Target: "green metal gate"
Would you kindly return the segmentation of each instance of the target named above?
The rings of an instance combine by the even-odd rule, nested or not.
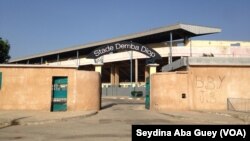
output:
[[[67,109],[67,94],[68,78],[66,77],[53,77],[53,84],[52,101],[51,111],[66,111]]]
[[[0,90],[2,86],[2,72],[0,72]]]
[[[147,77],[146,80],[146,89],[145,102],[145,107],[146,109],[150,109],[150,77]]]

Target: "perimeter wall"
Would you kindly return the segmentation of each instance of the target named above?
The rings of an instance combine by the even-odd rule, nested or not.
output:
[[[67,100],[67,110],[69,111],[100,110],[100,74],[96,72],[84,71],[79,71],[74,68],[64,68],[42,67],[9,67],[0,67],[0,72],[2,72],[2,83],[0,91],[0,110],[37,110],[50,111],[51,107],[52,95],[52,81],[53,77],[68,77]]]
[[[250,67],[232,66],[190,66],[186,72],[168,72],[158,73],[151,75],[151,91],[150,95],[151,101],[151,110],[227,110],[229,106],[233,106],[234,109],[240,108],[250,108],[250,103],[239,102],[242,100],[250,99]],[[230,99],[238,99],[238,104],[230,103]]]

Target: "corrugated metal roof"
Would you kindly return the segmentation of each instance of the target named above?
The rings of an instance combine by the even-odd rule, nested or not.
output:
[[[15,63],[15,62],[27,60],[37,58],[64,53],[72,51],[75,51],[88,48],[92,48],[101,46],[107,44],[122,41],[132,41],[137,42],[142,44],[153,43],[163,41],[167,41],[169,40],[168,33],[173,32],[173,40],[181,39],[182,38],[186,36],[187,37],[191,37],[203,35],[207,34],[211,34],[221,32],[221,29],[217,28],[202,26],[193,25],[187,24],[174,24],[176,25],[167,26],[146,31],[132,34],[118,37],[102,41],[96,42],[91,43],[78,46],[71,47],[48,52],[47,53],[43,53],[30,56],[13,59],[10,60],[9,63]]]

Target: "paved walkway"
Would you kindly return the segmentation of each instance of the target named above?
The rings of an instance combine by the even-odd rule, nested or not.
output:
[[[75,118],[79,118],[86,117],[94,115],[98,113],[98,111],[90,111],[72,112],[68,112],[70,111],[64,112],[56,112],[36,111],[32,111],[12,110],[8,111],[4,110],[0,110],[0,128],[2,128],[14,125],[36,125],[48,123],[51,123],[59,121],[63,121]],[[126,99],[130,101],[132,100],[136,100],[136,102],[141,101],[141,102],[145,101],[141,98],[120,97],[119,97],[106,97],[103,99],[108,98],[106,99],[126,100]],[[105,108],[110,106],[110,103],[102,103],[102,107]],[[111,105],[113,104],[112,102]]]
[[[3,114],[0,110],[0,118],[9,117],[3,119],[13,119],[11,125],[0,128],[0,140],[6,141],[10,140],[27,141],[66,141],[70,140],[79,141],[85,140],[92,141],[101,141],[105,140],[112,141],[131,141],[131,125],[138,124],[163,124],[167,125],[174,124],[224,124],[245,124],[250,125],[250,113],[235,112],[227,111],[172,111],[158,112],[145,110],[145,105],[142,100],[128,99],[111,99],[107,98],[102,100],[102,110],[97,113],[96,115],[85,118],[76,117],[79,115],[81,116],[86,115],[86,113],[66,112],[58,113],[38,112],[34,113],[28,117],[29,115],[22,112],[18,112],[19,114],[7,112]],[[17,123],[21,125],[24,120],[32,121],[33,125],[25,126],[11,126]],[[55,122],[46,124],[42,124],[45,120],[50,121],[50,119],[58,119],[61,122]],[[40,121],[38,125],[34,125],[35,121]],[[64,121],[65,117],[67,121]]]
[[[172,120],[173,123],[196,124],[250,124],[250,113],[239,112],[231,111],[166,111],[158,112],[146,110],[148,114],[149,113],[158,113],[165,116],[168,120]],[[0,111],[0,129],[7,126],[18,125],[36,125],[55,122],[58,121],[63,121],[75,118],[79,118],[86,117],[97,114],[97,111],[92,111],[72,112],[66,111],[68,112],[56,112],[34,111]],[[141,110],[145,110],[144,99],[140,98],[120,97],[104,97],[102,105],[102,110],[120,104],[142,104],[134,107]]]
[[[55,112],[37,111],[0,111],[0,128],[3,127],[14,125],[35,125],[54,122],[59,121],[71,119],[73,118],[86,117],[93,115],[97,113],[97,111],[91,111],[73,112],[68,112],[70,111],[64,112]]]

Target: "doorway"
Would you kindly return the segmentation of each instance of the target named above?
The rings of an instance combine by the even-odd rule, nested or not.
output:
[[[67,111],[67,92],[68,82],[68,78],[66,77],[53,77],[52,86],[52,98],[51,111],[55,112],[56,111]]]

